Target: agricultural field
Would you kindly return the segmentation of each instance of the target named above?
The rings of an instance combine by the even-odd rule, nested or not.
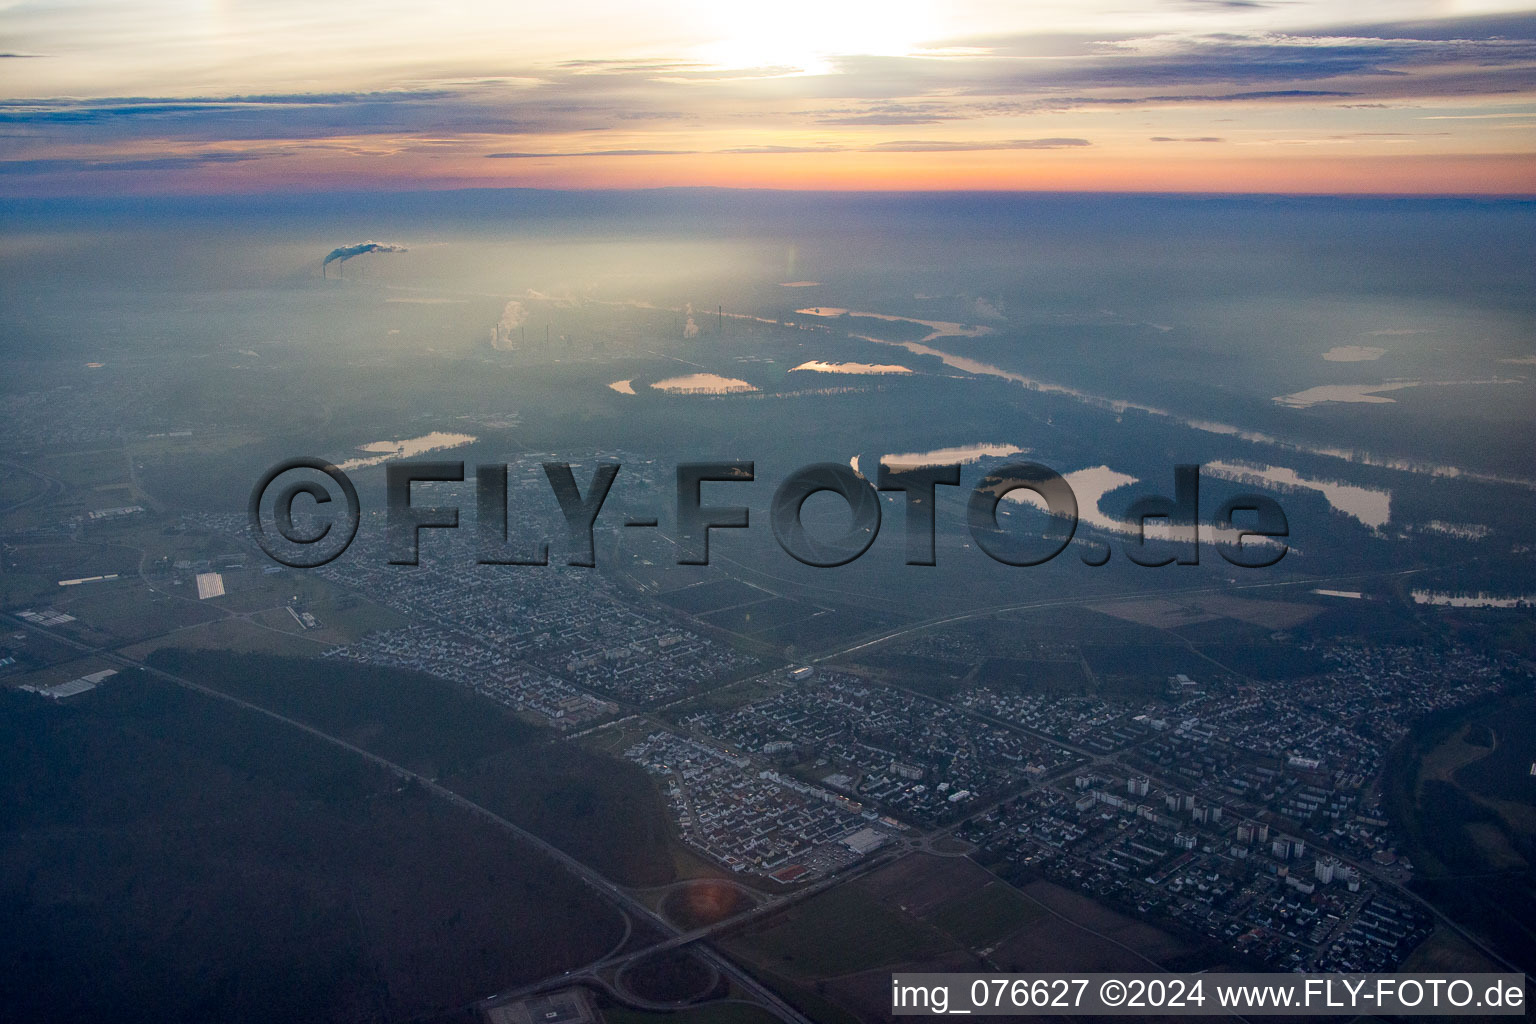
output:
[[[827,1005],[855,1020],[885,1019],[889,1012],[889,973],[903,968],[952,971],[1153,970],[1147,958],[1173,958],[1188,950],[1182,941],[1047,882],[1035,882],[1020,891],[966,858],[911,855],[811,899],[726,940],[727,950],[776,980],[779,989],[804,1008]]]

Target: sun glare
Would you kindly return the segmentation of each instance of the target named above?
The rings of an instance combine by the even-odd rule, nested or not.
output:
[[[804,73],[822,73],[831,69],[831,58],[856,55],[877,56],[903,55],[915,51],[934,29],[932,5],[924,0],[785,0],[773,5],[711,5],[701,17],[713,38],[699,49],[699,57],[713,66],[730,69],[782,68]]]

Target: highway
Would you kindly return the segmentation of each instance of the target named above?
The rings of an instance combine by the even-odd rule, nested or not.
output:
[[[809,1019],[725,956],[702,942],[711,936],[781,910],[906,853],[924,849],[927,841],[952,830],[946,828],[915,841],[904,841],[837,874],[712,925],[683,931],[649,908],[635,895],[531,832],[430,779],[306,723],[109,650],[100,648],[11,616],[0,614],[0,620],[126,668],[136,668],[182,687],[268,717],[354,754],[493,824],[549,856],[633,920],[646,920],[668,938],[628,953],[615,953],[576,970],[498,992],[475,1004],[486,1009],[585,980],[597,980],[600,972],[617,971],[633,961],[664,951],[699,943],[698,955],[788,1024],[811,1024]],[[1081,598],[1054,598],[985,609],[975,609],[910,624],[878,636],[847,643],[810,660],[822,663],[915,633],[954,623],[1019,611],[1082,603]],[[1514,970],[1505,960],[1425,900],[1375,870],[1340,855],[1342,862],[1354,864],[1400,895],[1423,908],[1494,961]],[[1105,755],[981,714],[980,718],[1059,744],[1090,760],[1088,765],[1077,765],[1052,775],[1052,780],[1072,771],[1089,770],[1101,762],[1116,760],[1124,751]],[[1302,581],[1286,580],[1235,586],[1211,586],[1172,591],[1167,596],[1298,586]],[[1370,577],[1409,575],[1419,569],[1394,572],[1354,573],[1305,581],[1311,585]]]
[[[138,669],[189,690],[269,718],[310,735],[376,765],[493,824],[543,852],[627,914],[649,922],[669,936],[668,941],[651,949],[672,948],[702,939],[711,929],[700,929],[696,935],[686,935],[622,887],[536,835],[438,783],[389,760],[303,722],[178,675],[152,667],[136,659],[77,640],[10,615],[0,614],[0,622],[40,635],[123,668]],[[698,954],[788,1024],[814,1024],[808,1018],[723,955],[703,946]],[[556,978],[488,997],[481,1005],[490,1006],[516,999],[518,994],[537,990]]]

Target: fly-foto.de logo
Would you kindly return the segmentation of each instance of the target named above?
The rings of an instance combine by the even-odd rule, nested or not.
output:
[[[905,563],[914,566],[935,566],[938,489],[961,486],[961,464],[892,467],[882,462],[873,482],[847,464],[828,462],[804,466],[779,481],[769,505],[769,524],[782,551],[807,566],[830,568],[853,563],[875,543],[882,526],[882,492],[903,495]],[[1199,512],[1200,466],[1182,463],[1173,469],[1173,497],[1153,493],[1136,499],[1116,526],[1126,558],[1139,566],[1197,565],[1203,539],[1234,567],[1259,568],[1277,564],[1288,550],[1289,522],[1277,501],[1259,494],[1240,494],[1224,500],[1203,524]],[[362,512],[357,490],[344,471],[320,459],[305,457],[277,463],[258,480],[248,500],[248,518],[254,538],[272,559],[297,569],[321,566],[340,556],[356,537]],[[1013,462],[983,474],[969,491],[964,524],[976,546],[994,561],[1013,566],[1044,565],[1068,547],[1079,526],[1079,505],[1069,482],[1053,469],[1034,462]],[[708,565],[711,530],[750,529],[750,510],[746,505],[724,503],[732,487],[757,483],[753,460],[678,463],[675,475],[675,537],[680,565]],[[457,505],[429,504],[417,487],[466,481],[464,462],[396,461],[385,465],[386,549],[389,564],[418,565],[423,531],[459,529],[461,511]],[[549,538],[509,536],[508,466],[494,463],[474,466],[477,562],[489,565],[548,566]],[[569,566],[595,566],[594,529],[622,468],[618,462],[597,462],[583,485],[569,462],[541,463],[566,528]],[[808,498],[826,491],[845,502],[852,521],[839,535],[809,528],[801,516]],[[1021,491],[1044,514],[1040,528],[1018,529],[999,521],[1001,503]],[[1082,562],[1095,566],[1109,562],[1110,546],[1097,543],[1082,548]],[[658,528],[657,516],[625,518],[624,527]]]

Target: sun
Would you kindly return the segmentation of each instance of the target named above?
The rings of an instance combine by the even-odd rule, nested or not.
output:
[[[701,16],[708,41],[699,48],[699,57],[714,66],[729,69],[783,68],[791,73],[814,74],[831,70],[831,58],[850,55],[889,56],[910,54],[931,36],[935,24],[933,4],[926,0],[781,0],[773,4],[712,4]]]

